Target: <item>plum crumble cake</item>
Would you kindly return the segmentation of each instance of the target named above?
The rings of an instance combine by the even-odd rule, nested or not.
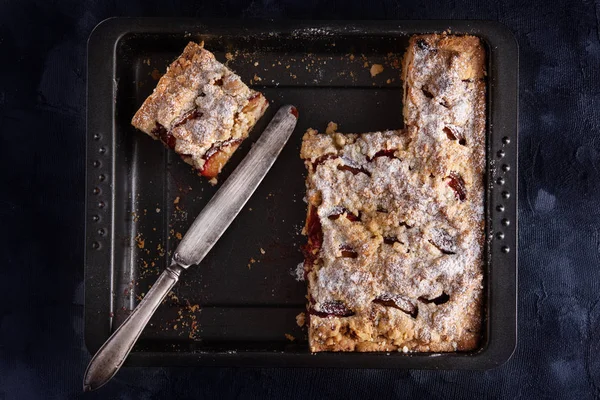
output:
[[[468,155],[475,172],[481,177],[485,163],[485,146],[484,142],[485,118],[485,53],[478,38],[471,36],[432,35],[412,36],[402,64],[402,77],[404,85],[404,119],[409,135],[417,142],[415,146],[422,155],[420,159],[423,163],[431,163],[430,157],[451,158],[463,158]],[[462,147],[448,145],[448,140],[458,142]],[[443,165],[438,165],[438,171],[442,172]]]
[[[439,352],[471,350],[477,348],[480,339],[484,230],[483,208],[484,136],[485,118],[484,53],[478,38],[440,35],[420,35],[412,38],[404,60],[403,73],[405,88],[405,129],[361,134],[343,134],[331,131],[323,135],[310,128],[303,137],[301,156],[308,171],[306,183],[308,210],[304,232],[308,236],[304,267],[308,287],[309,343],[310,351],[402,351]]]
[[[190,42],[180,56],[169,67],[165,75],[161,77],[155,90],[145,101],[132,120],[133,125],[153,138],[161,141],[180,155],[184,161],[192,165],[204,176],[211,179],[216,178],[224,165],[268,107],[268,102],[262,94],[247,87],[238,76],[221,63],[216,60],[213,54],[194,42]]]

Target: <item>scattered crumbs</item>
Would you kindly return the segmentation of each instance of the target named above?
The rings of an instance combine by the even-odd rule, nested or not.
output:
[[[156,208],[156,212],[159,213],[160,213],[161,209],[160,208]]]
[[[299,327],[303,327],[305,324],[306,319],[306,315],[303,311],[296,316],[296,322]]]
[[[327,126],[326,129],[326,134],[332,134],[336,132],[338,128],[338,124],[332,121],[330,121]]]
[[[165,255],[165,251],[161,244],[159,243],[157,246],[157,251],[159,252],[159,256],[162,257]]]
[[[191,305],[188,300],[185,300],[185,305],[180,303],[178,304],[182,306],[177,312],[177,318],[172,321],[173,325],[165,327],[166,330],[171,329],[176,330],[180,330],[179,336],[189,332],[189,338],[195,340],[199,339],[198,330],[199,330],[199,326],[197,322],[197,317],[196,312],[201,311],[199,305]]]
[[[154,80],[159,80],[161,78],[162,74],[156,68],[152,71],[151,75]]]
[[[279,61],[276,63],[279,65],[281,65],[281,62]]]
[[[259,63],[257,60],[255,63],[254,61],[254,66],[258,66],[259,64]]]
[[[138,233],[135,238],[136,243],[137,241],[137,245],[140,249],[144,249],[145,245],[145,241],[142,237],[142,234],[140,233]]]
[[[372,77],[374,77],[382,72],[383,72],[384,68],[381,64],[373,64],[370,69],[370,73]]]
[[[355,59],[355,58],[354,54],[350,54],[349,58],[350,58],[351,61]]]
[[[153,227],[152,230],[155,231],[157,230],[156,227]]]
[[[285,332],[285,337],[290,341],[292,342],[295,341],[295,337],[293,335],[286,333]]]
[[[253,211],[253,210],[250,206],[249,211]]]
[[[196,316],[192,316],[194,317],[190,326],[190,330],[189,337],[191,339],[199,339],[199,333],[198,335],[199,326],[196,320]]]
[[[386,61],[386,65],[388,65],[392,68],[395,69],[399,69],[401,68],[401,64],[400,57],[396,54],[390,52],[390,53],[387,54]]]
[[[255,73],[253,80],[254,78],[254,81],[258,82],[262,80],[262,78],[261,78],[256,74]]]
[[[363,65],[365,68],[368,68],[369,66],[368,62],[366,60]]]
[[[208,181],[212,186],[215,186],[218,182],[217,178],[213,178]]]
[[[173,202],[174,205],[178,205],[180,201],[180,197],[178,195]]]
[[[402,351],[404,353],[408,353],[409,350],[407,346],[403,346]]]
[[[183,239],[182,238],[182,234],[179,232],[178,231],[175,235],[175,237],[179,240]]]
[[[233,60],[234,57],[232,53],[228,52],[225,55],[226,60],[229,61]]]
[[[289,69],[290,67],[290,65],[286,65],[286,67],[284,68]]]
[[[263,256],[266,252],[261,246],[260,251],[262,255],[263,253]]]
[[[388,84],[392,83],[391,82],[391,79],[387,79],[386,82]]]
[[[150,59],[148,58],[144,60],[145,61],[143,62],[149,66],[150,66]]]
[[[172,302],[177,303],[179,302],[179,298],[176,296],[174,291],[170,291],[167,296]]]

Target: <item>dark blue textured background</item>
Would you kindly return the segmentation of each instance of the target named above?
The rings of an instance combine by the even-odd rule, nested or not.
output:
[[[516,34],[520,47],[520,222],[519,343],[513,359],[498,369],[482,372],[203,368],[131,368],[123,370],[105,389],[84,397],[105,399],[156,398],[370,398],[487,398],[600,398],[600,1],[586,0],[555,3],[542,0],[497,2],[493,0],[449,1],[444,5],[425,4],[419,1],[221,1],[14,1],[0,1],[0,78],[1,180],[0,355],[0,399],[69,398],[80,397],[83,371],[90,358],[83,343],[83,248],[86,39],[96,24],[109,16],[181,16],[247,18],[398,19],[487,19],[501,21]]]

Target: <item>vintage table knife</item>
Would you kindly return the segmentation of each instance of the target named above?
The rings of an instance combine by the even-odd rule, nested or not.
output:
[[[298,114],[295,107],[289,105],[281,107],[250,151],[201,212],[187,232],[174,253],[171,265],[163,272],[143,299],[122,324],[109,338],[90,361],[84,376],[84,391],[95,390],[109,381],[120,368],[149,320],[162,301],[178,280],[182,271],[193,265],[199,264],[235,218],[258,186],[271,167],[295,128]]]

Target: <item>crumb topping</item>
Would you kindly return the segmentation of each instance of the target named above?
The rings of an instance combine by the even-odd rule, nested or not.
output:
[[[436,35],[412,37],[404,72],[406,87],[405,114],[407,129],[363,134],[341,134],[330,128],[324,135],[310,128],[303,137],[301,155],[308,170],[306,199],[309,207],[305,232],[309,236],[304,267],[309,289],[309,340],[312,351],[450,351],[471,349],[477,346],[481,321],[480,301],[482,288],[483,208],[483,171],[484,85],[478,90],[475,80],[483,76],[482,48],[469,37],[463,42]],[[418,86],[416,102],[411,96]],[[438,114],[439,106],[446,111]]]
[[[162,141],[181,155],[185,161],[202,171],[208,157],[223,144],[245,139],[249,132],[268,106],[266,99],[259,93],[248,88],[237,75],[215,59],[214,55],[196,43],[190,42],[180,57],[171,64],[153,92],[138,111],[132,121],[133,125],[151,136]]]

